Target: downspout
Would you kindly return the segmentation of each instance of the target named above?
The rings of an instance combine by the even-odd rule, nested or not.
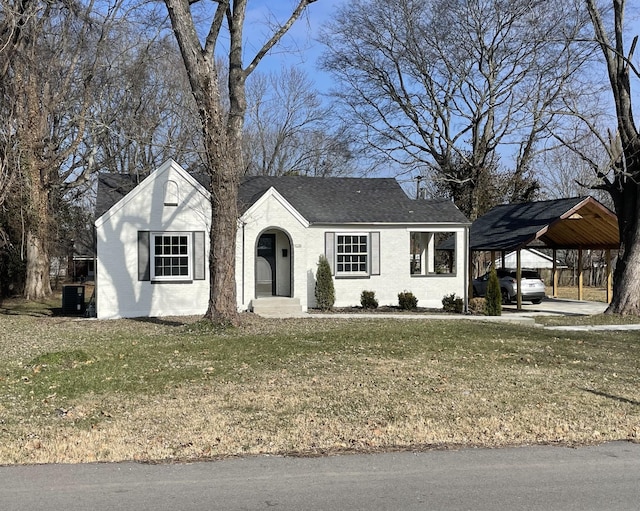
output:
[[[242,289],[241,294],[243,307],[245,303],[245,222],[242,222],[242,257],[241,266],[242,276],[241,281],[242,285]]]
[[[467,225],[464,230],[465,240],[465,251],[467,258],[466,264],[464,264],[464,313],[467,314],[469,313],[469,293],[470,289],[471,277],[470,266],[472,262],[472,256],[470,246],[470,229]]]

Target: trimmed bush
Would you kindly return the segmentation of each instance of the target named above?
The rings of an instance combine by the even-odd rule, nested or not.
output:
[[[376,309],[378,306],[378,302],[375,297],[375,291],[369,291],[363,290],[361,294],[361,306],[365,309]]]
[[[469,299],[469,311],[473,314],[485,314],[486,310],[486,302],[485,298],[477,297]]]
[[[502,299],[500,285],[495,267],[491,270],[487,284],[486,294],[485,298],[486,300],[485,315],[490,316],[500,316],[502,311]]]
[[[315,291],[316,305],[320,310],[330,310],[333,306],[335,302],[335,291],[330,266],[325,256],[321,255],[319,259],[316,277]]]
[[[408,291],[404,291],[398,294],[398,298],[399,308],[403,310],[413,310],[417,308],[418,299],[414,296],[412,292]]]
[[[446,312],[463,313],[463,299],[459,297],[456,297],[455,292],[450,295],[445,295],[442,300],[443,310]]]

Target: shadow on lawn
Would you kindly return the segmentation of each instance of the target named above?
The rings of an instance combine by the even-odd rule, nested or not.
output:
[[[130,320],[144,323],[148,323],[165,326],[180,327],[188,324],[183,321],[173,319],[157,317],[138,317],[136,318],[130,318]]]
[[[623,403],[630,404],[636,406],[640,406],[640,401],[637,401],[622,397],[613,395],[593,389],[585,388],[581,388],[579,389],[596,395],[614,400]]]

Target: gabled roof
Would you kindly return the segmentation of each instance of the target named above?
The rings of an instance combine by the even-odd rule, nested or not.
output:
[[[412,200],[405,193],[394,178],[341,178],[335,177],[321,178],[297,176],[272,177],[266,176],[255,176],[246,178],[241,184],[239,192],[239,206],[241,215],[272,187],[311,224],[392,223],[443,223],[470,224],[465,216],[449,200]],[[96,218],[100,217],[116,203],[137,186],[137,180],[135,176],[115,174],[101,174],[98,179],[96,207]],[[207,189],[208,177],[203,175],[192,175]]]
[[[561,249],[589,248],[594,249],[614,249],[619,247],[619,233],[616,215],[592,197],[579,197],[563,199],[503,205],[496,207],[474,222],[470,230],[470,249],[476,251],[487,251],[516,250],[529,245],[545,246]]]
[[[255,176],[246,178],[241,185],[239,197],[241,211],[245,211],[269,189],[273,187],[285,199],[311,224],[387,223],[470,223],[451,201],[443,200],[430,201],[424,200],[412,200],[407,196],[394,178],[347,178],[335,177],[319,178],[299,176],[285,176],[279,177]]]
[[[166,161],[151,174],[145,177],[140,183],[136,184],[136,180],[131,176],[123,176],[114,179],[112,175],[98,176],[98,193],[96,201],[96,217],[95,224],[97,228],[120,208],[140,194],[151,193],[145,190],[152,188],[156,177],[172,171],[178,174],[198,192],[208,199],[209,193],[206,188],[201,185],[193,175],[186,172],[175,160],[170,159]],[[100,205],[100,211],[97,210]]]

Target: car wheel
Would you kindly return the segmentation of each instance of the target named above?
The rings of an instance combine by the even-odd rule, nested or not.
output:
[[[532,299],[532,304],[540,304],[542,300],[543,299],[534,299],[533,301]]]
[[[475,297],[473,298],[478,297],[479,297],[479,294],[475,287],[473,288],[472,297]]]
[[[502,288],[501,290],[502,302],[504,304],[510,304],[511,300],[508,292],[506,289]]]

